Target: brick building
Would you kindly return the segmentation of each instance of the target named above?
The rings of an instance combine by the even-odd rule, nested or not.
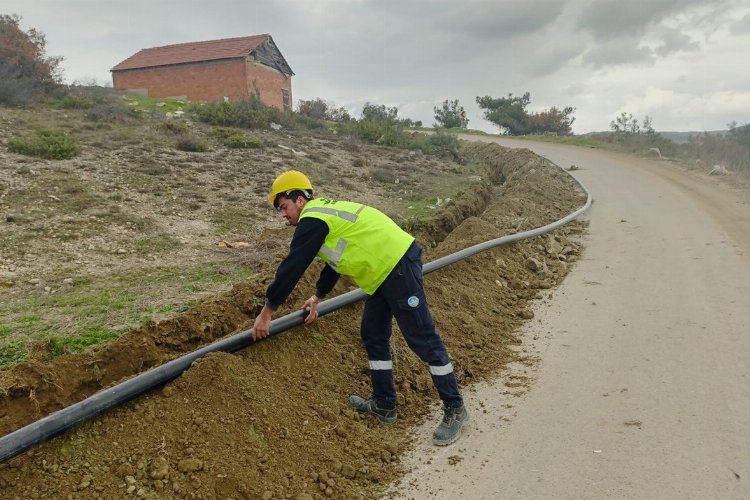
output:
[[[264,104],[282,109],[292,108],[291,78],[294,74],[269,34],[253,36],[179,44],[143,49],[112,68],[113,87],[117,90],[139,91],[153,97],[182,97],[189,100],[220,101],[227,97],[230,101],[246,100],[257,95]]]

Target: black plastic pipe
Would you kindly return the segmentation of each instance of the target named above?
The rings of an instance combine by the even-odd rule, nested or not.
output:
[[[218,341],[186,355],[149,370],[113,387],[101,391],[79,402],[56,412],[0,438],[0,464],[29,448],[46,440],[154,388],[158,387],[176,378],[191,366],[194,361],[212,352],[234,352],[255,343],[251,340],[252,328]],[[581,182],[571,176],[587,196],[586,204],[560,220],[535,229],[502,237],[478,244],[424,265],[423,269],[425,274],[432,272],[486,250],[543,234],[558,228],[571,221],[589,208],[592,202],[592,196]],[[362,300],[367,296],[360,288],[318,303],[318,316],[323,316],[329,313]],[[272,321],[269,330],[269,337],[304,323],[305,312],[297,311]]]

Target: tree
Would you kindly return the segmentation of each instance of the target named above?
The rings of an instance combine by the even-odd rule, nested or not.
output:
[[[345,121],[350,120],[350,116],[344,107],[336,108],[319,97],[313,100],[298,100],[298,113],[309,117],[316,120]]]
[[[384,121],[398,121],[398,108],[394,107],[387,108],[385,105],[376,105],[368,102],[363,106],[362,115],[362,119],[367,120],[383,122]]]
[[[23,104],[37,94],[51,90],[59,84],[61,80],[60,64],[63,57],[46,57],[46,39],[44,34],[32,28],[26,32],[22,31],[19,26],[21,18],[15,15],[0,15],[0,102],[8,104]]]
[[[484,110],[484,118],[489,121],[495,124],[504,132],[513,135],[522,135],[528,133],[528,115],[526,108],[530,102],[530,93],[526,92],[522,97],[514,97],[510,92],[506,98],[493,98],[489,96],[480,97],[476,96],[476,101],[480,108]]]
[[[457,99],[452,101],[446,100],[442,103],[442,108],[434,107],[435,119],[437,123],[433,125],[437,127],[454,128],[466,128],[469,121],[467,117],[464,108],[460,106]]]
[[[622,112],[615,120],[610,123],[611,130],[617,134],[638,134],[640,130],[637,119],[635,119],[631,113]],[[650,127],[650,120],[649,125]]]
[[[576,109],[568,105],[562,111],[555,107],[552,107],[548,110],[531,114],[528,119],[528,123],[529,133],[534,134],[553,133],[559,135],[572,135],[572,125],[575,120],[572,116]]]

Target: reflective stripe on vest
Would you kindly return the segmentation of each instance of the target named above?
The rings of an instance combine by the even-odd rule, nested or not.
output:
[[[365,206],[361,205],[356,212],[353,213],[326,207],[312,207],[308,209],[306,207],[306,211],[310,212],[314,212],[327,214],[336,216],[346,220],[350,222],[356,222],[359,214],[364,210]]]
[[[300,215],[300,220],[307,217],[317,218],[325,222],[330,230],[317,255],[340,274],[351,276],[365,293],[372,294],[385,279],[401,258],[414,240],[412,236],[405,232],[388,217],[377,209],[357,203],[324,199],[314,199],[307,202]]]
[[[348,243],[345,239],[341,238],[338,241],[334,250],[328,248],[324,245],[320,248],[319,252],[325,255],[329,259],[328,262],[333,269],[337,270],[339,263]]]

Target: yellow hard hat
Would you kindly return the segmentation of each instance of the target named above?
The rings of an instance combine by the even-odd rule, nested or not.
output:
[[[313,193],[313,187],[308,177],[301,172],[295,170],[291,170],[282,173],[276,178],[272,185],[272,192],[268,199],[269,203],[274,204],[275,199],[280,193],[284,193],[296,190],[307,190]]]

